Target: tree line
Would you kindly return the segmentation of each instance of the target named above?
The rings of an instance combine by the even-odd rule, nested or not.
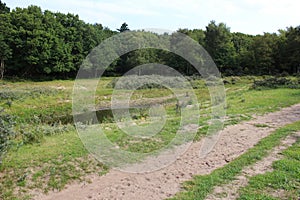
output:
[[[97,46],[106,39],[120,32],[128,31],[129,27],[126,23],[122,24],[120,28],[115,31],[108,28],[104,27],[100,23],[92,24],[87,23],[80,19],[78,15],[70,14],[64,14],[59,12],[43,11],[39,6],[30,6],[26,8],[18,8],[11,10],[6,5],[0,1],[0,59],[1,63],[0,72],[0,78],[7,77],[36,78],[45,77],[53,79],[58,78],[74,78],[83,61],[93,48]],[[224,75],[266,75],[287,74],[292,75],[300,72],[300,26],[296,27],[289,27],[284,30],[279,30],[278,33],[265,33],[261,35],[252,35],[236,32],[231,32],[229,27],[223,23],[218,23],[212,21],[207,25],[205,30],[197,29],[192,30],[186,29],[179,29],[177,32],[186,34],[192,38],[204,47],[212,57],[220,71]],[[182,73],[186,75],[192,75],[197,72],[189,63],[179,56],[159,49],[140,49],[121,56],[105,71],[105,75],[112,76],[118,76],[139,65],[149,63],[159,63],[170,66]],[[152,37],[164,37],[157,35]]]
[[[51,77],[74,77],[82,61],[87,56],[88,52],[100,43],[100,42],[114,34],[115,32],[103,27],[101,24],[89,24],[79,19],[78,15],[58,13],[54,13],[48,10],[44,11],[39,7],[35,6],[30,6],[27,8],[17,8],[11,11],[5,4],[0,2],[0,47],[1,45],[0,55],[2,70],[6,76],[16,76],[25,78],[30,77],[48,76]]]

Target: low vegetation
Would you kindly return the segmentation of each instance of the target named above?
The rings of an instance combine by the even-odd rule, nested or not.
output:
[[[171,88],[186,88],[188,87],[187,83],[184,79],[183,77],[173,77],[154,75],[146,75],[142,76],[132,75],[130,76],[124,76],[120,78],[115,78],[108,86],[108,87],[120,89],[149,89],[155,89],[153,88],[161,89],[165,88],[167,86]],[[148,84],[143,84],[146,83]]]
[[[211,193],[214,187],[227,183],[233,180],[238,174],[242,172],[242,169],[260,160],[264,157],[267,156],[269,151],[274,147],[280,144],[280,141],[288,135],[300,130],[300,122],[297,122],[290,125],[280,128],[270,135],[260,141],[259,143],[242,155],[221,168],[217,169],[208,175],[196,176],[191,181],[187,181],[183,187],[185,191],[178,193],[176,197],[172,198],[173,200],[178,199],[196,199],[198,200],[205,199],[207,195]],[[284,152],[285,159],[275,162],[274,165],[275,171],[267,174],[256,176],[250,179],[250,185],[242,189],[242,194],[240,199],[274,199],[276,198],[271,196],[273,190],[283,190],[286,195],[290,195],[289,197],[283,199],[294,199],[299,193],[299,179],[297,175],[299,171],[299,149],[299,142]],[[269,193],[268,197],[265,193]]]
[[[294,78],[294,79],[283,77],[270,77],[266,78],[262,79],[264,80],[260,80],[254,81],[254,82],[252,86],[253,89],[267,89],[284,88],[299,89],[300,82],[300,78]]]
[[[283,158],[273,163],[273,172],[266,172],[265,174],[254,176],[249,179],[249,183],[245,188],[241,188],[239,192],[240,196],[238,199],[242,200],[259,199],[277,200],[286,199],[298,199],[300,195],[300,182],[299,178],[300,168],[300,139],[296,143],[283,152]]]
[[[130,30],[128,24],[124,23],[115,31],[105,27],[101,23],[90,24],[85,22],[76,14],[53,12],[34,5],[23,8],[11,9],[1,0],[0,2],[0,199],[6,200],[17,199],[30,199],[34,193],[60,190],[73,181],[89,181],[88,174],[104,174],[110,169],[95,160],[84,147],[77,134],[72,115],[72,95],[74,80],[79,69],[88,77],[96,77],[103,69],[103,58],[118,57],[108,68],[99,82],[95,95],[96,111],[83,108],[84,112],[96,112],[107,137],[120,149],[137,152],[150,152],[165,146],[173,139],[180,124],[181,107],[191,106],[195,101],[188,99],[190,94],[182,87],[185,83],[178,77],[162,77],[151,75],[155,68],[134,71],[138,76],[124,78],[119,88],[123,91],[137,87],[130,99],[136,107],[130,111],[133,119],[132,124],[125,124],[129,129],[136,125],[149,125],[149,106],[157,104],[164,104],[166,112],[166,125],[156,136],[145,139],[137,139],[126,134],[116,125],[110,107],[113,91],[119,78],[113,78],[123,75],[138,66],[150,63],[159,63],[173,68],[187,78],[197,97],[197,104],[200,108],[200,120],[196,122],[199,127],[195,137],[189,139],[198,140],[206,135],[211,123],[211,100],[221,103],[222,97],[212,99],[207,87],[223,82],[215,82],[215,77],[209,77],[206,82],[200,79],[200,75],[192,65],[183,58],[167,50],[144,47],[150,44],[159,44],[163,47],[171,47],[176,51],[182,48],[182,44],[173,45],[179,33],[186,34],[207,51],[224,77],[223,81],[226,91],[226,104],[222,105],[227,113],[224,123],[228,125],[251,119],[253,115],[262,115],[300,102],[300,81],[299,77],[300,67],[300,26],[287,28],[276,34],[250,35],[237,32],[232,33],[226,23],[209,22],[205,30],[197,29],[181,29],[169,35],[135,31],[134,37],[128,37],[128,42],[139,43],[139,48],[123,55],[119,55],[127,46],[121,42],[120,49],[111,48],[109,53],[101,56],[93,49],[105,40],[123,32]],[[258,160],[283,137],[300,128],[298,123],[280,129],[236,160],[206,176],[199,176],[185,185],[187,191],[179,194],[175,199],[202,199],[212,190],[213,186],[232,180],[244,166],[249,165]],[[264,192],[277,188],[288,191],[287,196],[295,197],[299,182],[294,176],[299,175],[297,152],[297,145],[285,151],[285,158],[274,164],[275,172],[252,178],[249,186],[241,190],[241,198],[247,199],[261,187]],[[164,87],[160,83],[176,87],[186,94],[186,103],[179,102],[168,87]],[[210,63],[207,57],[198,56],[197,60]],[[149,84],[140,86],[141,80],[150,80]],[[257,127],[265,127],[265,124],[256,124]],[[271,197],[260,196],[263,200]],[[277,176],[279,182],[273,183]],[[89,125],[96,122],[89,120]],[[274,187],[269,187],[268,180]],[[126,121],[121,117],[120,122]],[[287,178],[292,181],[286,183]]]
[[[0,93],[4,94],[0,100],[0,104],[5,110],[0,115],[7,116],[7,120],[1,116],[1,120],[5,120],[5,128],[12,134],[5,135],[5,149],[10,148],[2,161],[0,169],[0,183],[2,199],[25,198],[33,191],[46,192],[53,190],[60,190],[73,181],[88,181],[88,174],[92,173],[101,175],[107,171],[107,167],[94,160],[85,149],[78,136],[74,127],[71,112],[72,104],[71,100],[73,81],[29,82],[31,81],[17,82],[1,81],[2,89]],[[259,115],[277,110],[300,102],[300,90],[285,88],[255,90],[250,89],[254,80],[263,79],[259,77],[245,76],[247,77],[228,77],[224,79],[227,94],[226,101],[227,117],[224,125],[236,124],[241,121],[251,119],[252,115]],[[167,117],[167,123],[162,132],[154,137],[147,140],[140,140],[134,139],[125,134],[108,117],[101,124],[109,138],[122,149],[135,152],[150,152],[163,146],[173,138],[181,115],[176,112],[176,99],[171,98],[166,105]],[[210,114],[210,96],[205,82],[196,78],[190,78],[196,86],[194,90],[200,104],[200,115],[199,128],[195,141],[205,135],[209,126]],[[156,100],[171,96],[172,92],[165,88],[138,89],[133,93],[132,100],[147,99]],[[113,90],[109,85],[115,78],[105,78],[100,81],[96,93],[96,103],[101,107],[109,103]],[[148,124],[147,107],[135,112],[134,124]],[[264,126],[260,124],[256,126]]]
[[[15,135],[15,131],[14,133],[13,127],[15,124],[14,117],[6,113],[5,112],[3,108],[1,111],[0,109],[0,165],[2,164],[2,160],[4,156],[4,155],[7,151],[8,147],[10,146],[10,142],[13,138]]]

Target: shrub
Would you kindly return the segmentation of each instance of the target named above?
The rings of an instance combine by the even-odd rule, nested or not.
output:
[[[43,87],[33,87],[35,88],[30,88],[23,90],[15,90],[13,91],[8,89],[0,91],[0,101],[7,100],[19,100],[27,98],[37,98],[41,96],[49,96],[57,94],[59,91],[54,89]]]
[[[14,129],[15,121],[14,117],[8,114],[3,110],[5,109],[0,108],[0,163],[1,165],[2,159],[7,151],[11,140],[15,134]]]
[[[223,80],[221,78],[214,76],[210,76],[206,78],[205,81],[206,81],[205,84],[207,86],[219,86],[224,84]]]
[[[36,129],[31,130],[27,130],[23,128],[20,131],[20,132],[22,136],[22,140],[23,144],[27,144],[40,143],[42,141],[43,137],[43,136],[42,132]]]
[[[157,88],[159,89],[168,87],[173,88],[186,88],[188,80],[181,77],[162,76],[158,75],[144,75],[142,76],[131,75],[127,76],[122,76],[124,77],[114,79],[113,81],[108,84],[108,87],[112,88],[129,90],[132,89],[152,89]],[[122,81],[118,83],[118,86],[117,83],[120,79]]]
[[[43,125],[41,120],[38,116],[34,116],[32,119],[31,124],[22,124],[20,127],[20,131],[22,139],[23,144],[28,144],[39,143],[43,140],[44,136],[58,135],[67,132],[76,130],[74,126],[70,124],[62,125],[64,124],[54,124],[52,125],[44,124]]]
[[[298,81],[294,81],[288,78],[282,77],[272,77],[268,78],[264,78],[263,80],[259,80],[255,81],[254,82],[251,87],[253,89],[266,89],[271,88],[269,89],[282,88],[290,88],[295,89],[300,88],[299,82]]]

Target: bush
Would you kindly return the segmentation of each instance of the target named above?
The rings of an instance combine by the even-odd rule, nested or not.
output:
[[[23,90],[15,90],[13,91],[8,89],[6,90],[1,90],[0,93],[0,101],[7,100],[19,100],[27,98],[37,98],[41,96],[51,96],[56,94],[59,92],[58,90],[44,87],[33,87],[35,88],[30,88]]]
[[[193,89],[197,89],[205,87],[204,86],[200,81],[196,80],[192,80],[191,82],[190,80],[190,83]]]
[[[282,77],[272,77],[268,78],[264,78],[263,80],[259,80],[255,81],[254,82],[251,87],[253,89],[266,89],[271,88],[269,89],[284,88],[289,88],[296,89],[300,88],[299,82],[298,81],[294,81],[288,78]]]
[[[206,81],[205,84],[207,86],[220,86],[224,84],[223,80],[221,78],[214,76],[210,76],[204,80]]]
[[[186,88],[188,80],[181,77],[162,76],[156,75],[145,75],[141,76],[131,75],[129,76],[122,76],[124,77],[114,79],[113,81],[108,84],[109,89],[110,88],[123,89],[129,89],[127,90],[134,89],[152,89],[156,88],[159,89],[168,87],[173,88]],[[119,82],[117,86],[117,83],[120,79],[123,82]]]
[[[38,143],[42,142],[42,141],[45,135],[46,136],[57,135],[62,134],[66,132],[73,131],[75,130],[74,126],[69,124],[70,125],[52,125],[54,126],[47,125],[43,125],[31,127],[32,126],[22,126],[22,127],[20,131],[22,138],[22,143],[25,144],[31,144]]]
[[[15,134],[14,130],[13,128],[15,124],[15,120],[14,117],[8,114],[3,110],[5,109],[0,108],[0,165],[1,163],[3,158],[8,149],[11,140]]]
[[[27,131],[29,130],[22,129],[21,131],[20,129],[20,132],[22,136],[22,140],[23,144],[27,144],[40,143],[42,141],[43,137],[43,133],[38,130],[35,129],[31,130]]]
[[[52,125],[33,125],[35,126],[29,125],[22,125],[20,129],[21,137],[22,135],[22,140],[23,144],[29,144],[38,143],[42,142],[42,141],[45,135],[46,136],[57,135],[62,134],[66,132],[74,131],[75,129],[75,127],[73,125],[69,124],[65,125],[59,124],[56,124]],[[33,119],[35,123],[40,121],[38,117],[35,116]]]

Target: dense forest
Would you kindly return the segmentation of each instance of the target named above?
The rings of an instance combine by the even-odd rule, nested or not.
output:
[[[78,15],[71,14],[55,13],[47,10],[43,11],[39,6],[30,6],[26,8],[17,8],[12,10],[6,6],[6,4],[0,1],[0,58],[1,62],[0,73],[0,78],[8,78],[12,77],[27,78],[74,78],[82,62],[92,49],[111,36],[130,29],[125,22],[118,30],[110,30],[99,23],[93,24],[86,23],[80,19]],[[287,74],[292,75],[300,72],[300,26],[296,27],[289,27],[284,30],[279,30],[278,33],[265,33],[262,35],[250,35],[237,32],[232,33],[229,27],[224,23],[218,23],[212,21],[207,25],[205,30],[197,29],[192,30],[186,29],[180,29],[176,32],[184,33],[198,42],[207,50],[214,60],[223,75],[268,75]],[[146,63],[159,63],[171,66],[175,69],[186,75],[192,75],[195,71],[192,66],[180,57],[168,52],[155,49],[141,49],[122,56],[112,64],[105,74],[111,76],[121,75],[135,66]]]

